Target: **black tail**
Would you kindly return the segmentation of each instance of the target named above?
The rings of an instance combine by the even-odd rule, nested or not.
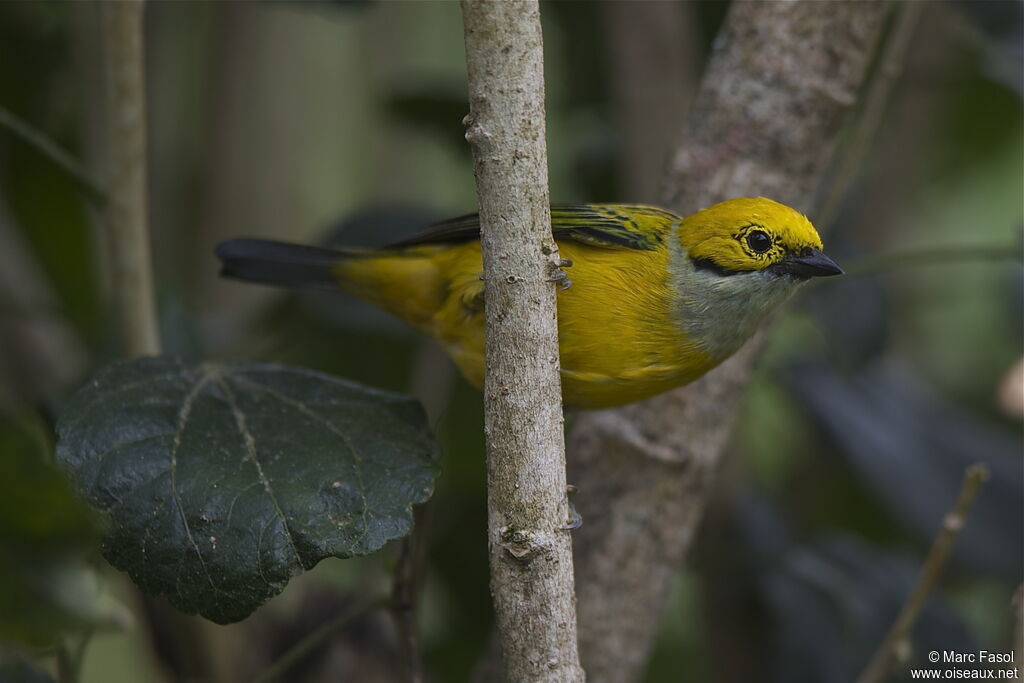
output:
[[[246,281],[283,286],[303,286],[337,288],[337,278],[331,268],[344,258],[354,255],[343,250],[258,239],[241,238],[221,242],[215,249],[215,254],[222,262],[221,275]]]

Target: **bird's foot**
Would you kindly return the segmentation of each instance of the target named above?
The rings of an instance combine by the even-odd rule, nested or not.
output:
[[[549,274],[547,281],[558,283],[561,290],[567,290],[573,283],[566,272],[561,269],[570,267],[574,264],[570,259],[562,258],[558,258],[557,261],[552,261],[550,265],[551,272]]]
[[[576,511],[570,497],[578,491],[577,486],[568,483],[566,487],[566,492],[568,500],[569,515],[569,519],[566,524],[559,528],[559,530],[570,531],[579,528],[583,522],[582,516]]]

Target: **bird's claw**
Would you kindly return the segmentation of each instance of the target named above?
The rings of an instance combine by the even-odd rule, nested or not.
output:
[[[558,283],[561,290],[565,290],[572,286],[573,282],[562,268],[572,267],[573,263],[570,259],[560,258],[556,262],[552,262],[552,266],[553,271],[547,279],[548,281]]]
[[[574,530],[582,526],[583,520],[582,516],[577,512],[571,500],[568,500],[569,514],[570,518],[564,526],[558,528],[559,530],[566,531]],[[567,498],[575,494],[578,490],[576,486],[568,483],[566,487]]]

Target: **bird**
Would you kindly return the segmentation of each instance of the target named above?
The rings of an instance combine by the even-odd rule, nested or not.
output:
[[[730,357],[753,335],[762,321],[809,279],[843,274],[842,268],[824,252],[821,238],[810,220],[796,209],[763,197],[740,197],[720,202],[684,217],[658,207],[634,204],[571,204],[551,206],[552,233],[569,276],[556,291],[563,405],[575,409],[603,409],[634,402],[694,381]],[[376,249],[324,247],[242,237],[221,242],[215,249],[225,277],[269,285],[339,289],[386,311],[442,344],[469,383],[482,387],[485,361],[484,289],[479,215],[470,214],[431,225],[413,237]]]

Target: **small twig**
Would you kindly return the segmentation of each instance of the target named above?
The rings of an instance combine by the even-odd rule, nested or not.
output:
[[[58,683],[78,683],[78,673],[71,653],[66,643],[62,643],[57,648],[55,653],[56,665],[56,673]]]
[[[335,634],[372,610],[390,605],[392,601],[389,597],[377,596],[358,603],[348,610],[342,613],[305,637],[270,665],[263,673],[253,680],[253,683],[270,683],[278,679],[289,669],[316,650],[326,644]]]
[[[860,259],[844,269],[846,276],[863,276],[895,268],[902,268],[907,266],[936,265],[977,260],[1022,260],[1022,250],[1020,245],[1003,244],[1001,245],[952,245],[939,247],[910,249],[887,253]]]
[[[427,531],[430,514],[429,503],[414,508],[415,524],[413,533],[402,540],[399,558],[394,573],[392,596],[392,611],[399,634],[408,676],[409,683],[422,683],[424,676],[418,647],[416,610],[425,558]]]
[[[395,569],[392,596],[392,612],[399,634],[399,638],[409,682],[411,683],[421,683],[423,679],[419,656],[416,632],[416,592],[413,564],[413,540],[411,536],[401,540],[399,560]]]
[[[74,681],[79,679],[88,646],[94,634],[94,630],[90,629],[82,633],[71,655],[71,664],[74,675]]]
[[[941,530],[935,539],[918,576],[916,583],[887,635],[856,683],[881,683],[900,653],[908,651],[910,632],[945,564],[951,549],[963,528],[968,514],[980,487],[989,478],[989,469],[983,464],[975,464],[966,468],[959,497],[951,511],[945,516]]]
[[[5,129],[34,149],[64,173],[97,208],[103,208],[107,202],[107,195],[99,183],[93,179],[85,167],[55,142],[43,133],[5,108],[0,106],[0,128]]]

